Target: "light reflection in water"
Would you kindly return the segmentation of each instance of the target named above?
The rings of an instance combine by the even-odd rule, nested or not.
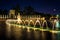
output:
[[[27,39],[31,39],[31,31],[30,31],[28,32],[27,33]]]
[[[22,34],[21,33],[22,30],[18,27],[17,26],[13,28],[14,33],[13,31],[13,33],[15,38],[18,39],[20,38]]]
[[[10,24],[6,26],[6,35],[9,39],[11,36],[11,25]]]
[[[52,40],[56,40],[56,34],[52,33]]]
[[[16,40],[18,40],[21,39],[22,35],[24,35],[24,34],[22,34],[22,31],[24,29],[24,27],[21,28],[21,26],[18,27],[18,26],[12,26],[9,24],[9,25],[7,25],[7,33],[6,33],[8,37],[11,37],[11,36],[15,37]],[[41,33],[39,31],[37,31],[34,29],[34,34],[31,35],[31,30],[29,29],[29,27],[27,28],[26,33],[27,33],[27,36],[26,36],[27,38],[30,39],[32,35],[34,35],[35,40],[37,40],[42,37],[42,40],[48,39],[46,38],[47,35],[49,36],[48,34],[49,34],[48,32],[46,33],[44,31],[41,31]],[[56,34],[52,33],[52,35],[50,37],[52,37],[52,40],[56,40],[57,39],[57,40],[60,40],[59,38],[59,35],[56,35]],[[40,35],[41,34],[41,35]]]
[[[42,30],[42,40],[46,40],[45,37],[46,37],[44,32]]]
[[[34,34],[35,40],[39,40],[40,34],[39,36],[39,31],[35,30],[37,31],[34,31]]]

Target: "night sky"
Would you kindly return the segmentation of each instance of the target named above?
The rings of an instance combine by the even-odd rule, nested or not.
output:
[[[25,6],[31,6],[36,10],[34,11],[40,12],[49,13],[53,14],[51,13],[55,14],[59,14],[60,12],[60,1],[58,0],[0,0],[0,9],[5,9],[10,10],[12,7],[12,5],[16,6],[16,4],[19,4],[21,8],[21,10],[23,10]]]

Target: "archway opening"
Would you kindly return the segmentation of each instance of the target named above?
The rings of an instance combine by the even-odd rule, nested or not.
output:
[[[34,27],[34,24],[32,20],[29,25],[31,26],[29,27]]]

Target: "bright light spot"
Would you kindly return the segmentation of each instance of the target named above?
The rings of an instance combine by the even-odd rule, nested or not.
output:
[[[29,21],[32,22],[32,20]]]
[[[56,21],[58,20],[54,20],[54,24]]]
[[[60,15],[55,15],[58,17]]]
[[[34,32],[36,30],[34,27]]]
[[[43,21],[46,22],[46,20]]]
[[[25,27],[26,26],[23,26],[23,30]]]
[[[56,21],[56,26],[58,29],[59,25],[59,21]]]
[[[56,31],[50,30],[52,31],[49,32],[56,33],[58,32]]]
[[[25,22],[28,22],[28,20],[25,20]]]
[[[27,26],[27,31],[30,32],[29,26],[28,28]]]
[[[43,20],[45,20],[44,16],[42,19]]]
[[[18,27],[21,28],[21,26]]]
[[[22,22],[20,18],[20,16],[18,16],[17,21],[18,19],[18,23]]]
[[[36,23],[39,22],[38,18],[36,22]]]

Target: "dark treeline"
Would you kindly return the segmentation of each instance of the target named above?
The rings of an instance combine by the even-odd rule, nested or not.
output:
[[[8,15],[8,10],[6,9],[2,9],[4,10],[0,9],[0,15]]]
[[[18,11],[21,15],[41,15],[43,17],[47,17],[48,18],[52,16],[49,12],[49,14],[47,13],[36,12],[34,8],[30,6],[28,6],[24,7],[23,11],[21,11],[20,7],[17,3],[17,5],[12,7],[13,10],[15,10],[15,15],[18,15]],[[7,15],[9,14],[9,11],[6,9],[2,9],[4,10],[0,9],[0,15],[4,15],[2,14]]]
[[[18,4],[14,7],[11,8],[15,10],[15,14],[17,15],[19,11],[20,15],[41,15],[43,17],[47,17],[48,18],[52,16],[49,12],[49,14],[47,13],[36,12],[34,8],[31,6],[25,6],[23,10],[21,12],[21,9],[19,5]]]

